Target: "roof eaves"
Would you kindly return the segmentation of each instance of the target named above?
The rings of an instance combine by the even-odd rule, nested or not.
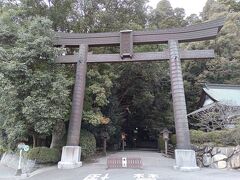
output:
[[[210,84],[206,83],[205,86],[207,89],[215,88],[222,89],[240,89],[240,85],[225,84],[214,84],[208,83]]]
[[[207,94],[209,98],[215,102],[218,102],[218,100],[214,98],[213,97],[213,96],[207,91],[211,89],[208,88],[203,88],[203,90],[206,94],[206,96]],[[207,90],[206,91],[206,89],[207,89]]]

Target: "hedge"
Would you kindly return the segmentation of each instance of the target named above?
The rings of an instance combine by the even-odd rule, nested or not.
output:
[[[240,131],[238,129],[234,129],[232,130],[221,130],[209,132],[205,132],[197,130],[192,130],[190,131],[191,141],[192,144],[209,144],[209,143],[215,146],[222,146],[231,145],[233,146],[238,145],[240,137],[239,136],[236,132]]]
[[[195,145],[204,145],[223,146],[235,146],[240,144],[240,129],[236,128],[237,129],[227,130],[218,130],[210,132],[206,132],[198,130],[190,130],[190,135],[191,143]],[[171,144],[176,145],[176,135],[174,134],[175,135],[171,135],[170,142]]]
[[[82,129],[81,131],[80,138],[81,153],[82,157],[83,160],[89,158],[90,158],[95,154],[96,150],[96,140],[93,134],[86,130]]]
[[[60,151],[57,149],[45,147],[38,147],[34,148],[30,149],[30,150],[27,154],[27,158],[32,160],[36,160],[37,163],[41,164],[54,163],[58,163],[56,162],[60,161]]]

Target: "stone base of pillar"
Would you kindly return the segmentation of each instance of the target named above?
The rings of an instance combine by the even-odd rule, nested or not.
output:
[[[70,169],[77,168],[82,166],[81,157],[81,147],[79,146],[64,146],[62,150],[62,153],[61,160],[62,161],[58,162],[58,168],[61,169]]]
[[[174,169],[177,169],[183,171],[194,171],[199,170],[201,169],[197,166],[196,161],[196,156],[195,151],[191,150],[176,149],[175,152],[175,156],[176,166],[175,164]]]

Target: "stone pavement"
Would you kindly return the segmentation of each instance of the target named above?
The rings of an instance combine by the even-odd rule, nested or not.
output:
[[[143,169],[106,169],[106,164],[107,158],[105,157],[97,159],[96,163],[83,164],[83,167],[75,169],[65,170],[60,170],[56,167],[44,172],[39,173],[27,179],[31,180],[81,180],[240,180],[240,171],[236,170],[222,170],[203,168],[199,171],[191,172],[183,172],[173,169],[174,161],[173,159],[166,158],[159,153],[155,152],[143,151],[126,151],[113,154],[109,156],[126,157],[141,157],[143,162]],[[1,173],[1,166],[0,168],[0,175]],[[11,177],[7,179],[12,179]]]

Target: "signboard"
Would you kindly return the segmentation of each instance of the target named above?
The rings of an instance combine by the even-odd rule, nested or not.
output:
[[[19,143],[17,147],[19,150],[24,150],[25,152],[29,151],[30,147],[29,149],[29,146],[23,143]]]

